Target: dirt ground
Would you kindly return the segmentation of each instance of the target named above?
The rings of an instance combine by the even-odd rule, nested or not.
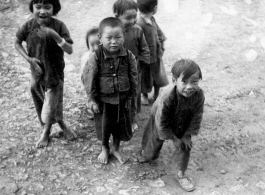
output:
[[[174,148],[171,142],[165,142],[160,158],[156,161],[148,164],[137,164],[135,156],[136,152],[140,147],[141,137],[149,114],[150,106],[144,107],[138,118],[139,129],[130,142],[123,143],[123,152],[130,157],[129,163],[120,166],[116,159],[111,159],[109,165],[103,166],[97,162],[97,157],[100,152],[100,145],[95,136],[93,121],[88,120],[85,111],[86,96],[80,82],[79,67],[80,56],[86,51],[84,36],[90,26],[97,25],[104,17],[113,15],[111,9],[114,0],[61,0],[62,10],[57,17],[65,22],[74,40],[74,55],[65,55],[66,67],[65,72],[64,111],[65,119],[69,125],[78,135],[78,140],[71,142],[61,139],[53,139],[50,145],[45,149],[35,150],[35,143],[41,133],[34,108],[29,89],[30,74],[29,66],[14,48],[15,33],[20,25],[28,19],[31,15],[27,7],[27,0],[14,0],[13,10],[8,6],[7,2],[2,0],[0,16],[0,129],[0,195],[48,195],[115,194],[128,195],[139,194],[168,195],[187,194],[178,185],[173,177],[174,173],[171,166],[171,159]],[[265,195],[265,83],[264,78],[265,70],[264,59],[265,37],[265,0],[160,0],[158,6],[159,10],[155,17],[167,37],[164,59],[168,73],[172,63],[179,57],[191,58],[201,66],[203,74],[203,81],[201,85],[205,92],[206,97],[204,118],[199,136],[193,138],[194,145],[187,174],[193,177],[197,185],[196,190],[188,194],[200,195],[227,195],[231,194],[246,195]],[[52,129],[58,132],[58,125]]]

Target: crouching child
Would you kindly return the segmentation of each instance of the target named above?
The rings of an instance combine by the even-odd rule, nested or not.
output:
[[[158,158],[161,149],[165,140],[172,140],[176,150],[173,155],[173,159],[175,171],[175,177],[181,188],[187,191],[193,191],[195,188],[194,181],[185,175],[189,161],[192,144],[191,137],[198,134],[202,120],[204,103],[205,98],[202,90],[199,86],[202,76],[201,70],[197,64],[191,60],[182,59],[176,62],[175,62],[172,68],[173,84],[168,86],[162,91],[153,105],[151,111],[151,115],[145,129],[142,140],[142,150],[141,150],[138,158],[139,162],[146,162],[154,160]]]

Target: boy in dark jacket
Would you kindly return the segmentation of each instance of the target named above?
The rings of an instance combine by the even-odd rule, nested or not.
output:
[[[88,96],[88,106],[94,113],[95,124],[96,128],[97,138],[102,141],[102,151],[98,158],[99,162],[106,164],[108,163],[109,155],[112,154],[118,159],[121,164],[125,163],[126,159],[120,151],[119,149],[120,141],[129,141],[132,137],[131,120],[130,116],[131,100],[136,93],[137,81],[137,67],[134,55],[128,50],[123,47],[124,39],[124,27],[121,21],[118,18],[110,17],[102,20],[99,26],[99,37],[102,44],[99,47],[89,58],[84,70],[83,75],[85,89]],[[111,134],[113,137],[113,147],[110,152],[109,141]]]

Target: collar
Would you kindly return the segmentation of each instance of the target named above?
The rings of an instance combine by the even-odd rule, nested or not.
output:
[[[127,53],[124,47],[122,46],[119,51],[117,55],[117,57],[120,57],[127,56]],[[102,44],[103,51],[104,59],[111,58],[112,58],[109,54],[107,50],[103,47],[103,46]]]

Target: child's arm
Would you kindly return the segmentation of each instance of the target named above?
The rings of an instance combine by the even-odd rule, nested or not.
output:
[[[138,85],[137,76],[137,64],[135,58],[135,56],[131,53],[133,52],[128,51],[129,63],[129,77],[130,85],[130,89],[128,97],[128,99],[132,99],[132,98],[136,92],[137,90],[137,83]]]
[[[175,136],[172,130],[171,119],[172,121],[172,116],[174,116],[174,114],[172,108],[174,108],[174,107],[171,100],[166,96],[160,96],[158,100],[157,101],[157,110],[155,116],[155,122],[158,129],[159,138],[163,140],[171,139],[175,137]]]
[[[144,35],[142,30],[141,29],[139,36],[138,43],[139,41],[139,61],[143,64],[150,64],[150,51]]]
[[[164,34],[158,25],[157,24],[158,32],[157,30],[158,34],[159,40],[161,44],[162,51],[166,50],[165,49],[164,46],[164,42],[166,39],[165,35]]]
[[[40,74],[44,73],[43,72],[39,65],[37,65],[41,63],[39,59],[32,57],[29,56],[26,51],[22,45],[22,41],[17,38],[16,37],[15,43],[15,47],[20,54],[32,65],[32,69],[33,67],[35,71],[36,72]]]
[[[43,26],[42,26],[39,32],[40,37],[41,35],[46,36],[55,40],[58,45],[62,48],[62,50],[69,54],[69,55],[72,54],[73,51],[72,44],[69,43],[65,41],[65,39],[60,36],[56,31],[51,28]]]
[[[90,108],[94,113],[98,113],[100,112],[99,107],[99,105],[95,98],[96,98],[98,94],[97,92],[96,83],[96,79],[98,75],[98,69],[97,62],[97,58],[95,53],[92,53],[89,57],[87,62],[84,68],[82,75],[85,91],[86,91],[88,99],[88,108]]]
[[[202,90],[200,90],[197,104],[196,105],[195,111],[192,119],[188,128],[185,133],[183,137],[187,136],[196,135],[200,132],[199,131],[203,115],[203,113],[205,97]]]

